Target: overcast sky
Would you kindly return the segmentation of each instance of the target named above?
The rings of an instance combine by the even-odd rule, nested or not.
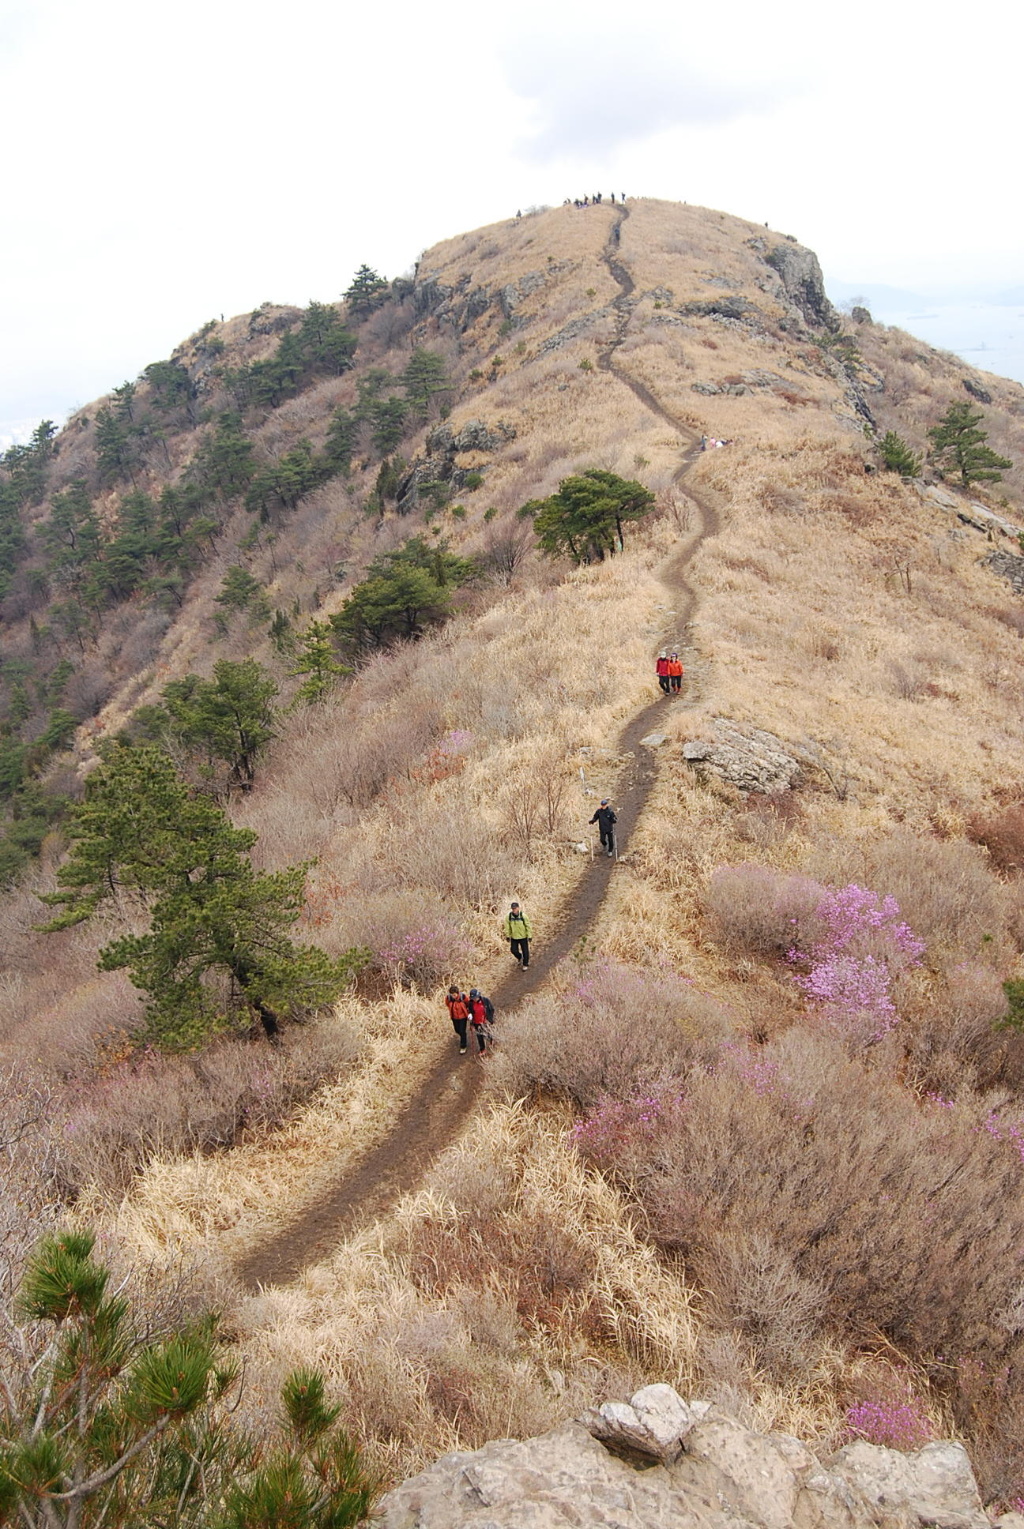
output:
[[[711,205],[793,234],[816,250],[828,275],[854,283],[884,283],[927,295],[997,292],[1024,284],[1024,220],[1018,195],[1020,7],[979,0],[968,13],[892,0],[831,9],[817,0],[736,0],[725,10],[674,0],[526,0],[500,9],[465,0],[374,6],[323,0],[0,0],[0,126],[7,156],[0,245],[0,438],[45,415],[57,419],[160,358],[209,318],[248,310],[267,299],[299,303],[336,298],[363,260],[390,276],[409,268],[424,246],[515,212],[600,188]]]

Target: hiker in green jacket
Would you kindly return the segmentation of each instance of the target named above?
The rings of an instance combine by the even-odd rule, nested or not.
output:
[[[527,970],[529,963],[529,947],[532,931],[529,921],[517,901],[512,901],[509,913],[504,921],[503,930],[505,937],[509,940],[511,953],[522,970]]]

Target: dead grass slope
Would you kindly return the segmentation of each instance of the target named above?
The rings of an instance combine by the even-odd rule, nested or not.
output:
[[[525,562],[510,585],[482,590],[445,631],[371,663],[323,710],[298,716],[238,816],[261,833],[257,853],[269,867],[317,855],[307,926],[330,949],[364,938],[384,949],[433,926],[440,954],[414,992],[347,1000],[332,1023],[362,1040],[362,1053],[272,1131],[258,1125],[228,1151],[156,1154],[120,1200],[99,1182],[79,1182],[81,1208],[102,1219],[126,1254],[169,1264],[185,1255],[230,1285],[231,1259],[280,1223],[344,1160],[379,1138],[446,1037],[439,985],[449,972],[488,984],[508,958],[495,929],[504,901],[520,896],[543,932],[571,896],[594,797],[615,789],[617,728],[652,696],[652,664],[676,600],[657,572],[692,523],[684,486],[673,487],[680,438],[595,360],[623,325],[615,360],[687,428],[734,441],[699,458],[691,481],[718,506],[720,526],[692,570],[701,601],[689,635],[687,698],[667,714],[655,794],[575,970],[524,1018],[509,1087],[387,1221],[346,1241],[287,1290],[228,1299],[260,1396],[297,1360],[325,1363],[353,1425],[391,1472],[498,1433],[531,1431],[642,1376],[710,1390],[762,1423],[816,1438],[838,1438],[851,1400],[909,1389],[937,1428],[957,1424],[983,1453],[993,1498],[1024,1476],[1010,1443],[1020,1394],[1015,1372],[1000,1397],[977,1377],[956,1391],[910,1342],[817,1312],[816,1286],[773,1220],[758,1153],[804,1162],[786,1124],[757,1093],[758,1141],[744,1140],[742,1090],[721,1060],[769,1049],[807,1090],[842,1084],[858,1110],[912,1121],[931,1093],[1016,1130],[1024,1082],[1018,1043],[994,1032],[1005,977],[1019,975],[1024,919],[1012,853],[995,866],[975,840],[1023,793],[1019,602],[983,561],[991,546],[875,466],[854,401],[858,387],[881,423],[932,422],[955,394],[956,367],[924,351],[893,393],[889,334],[858,334],[866,371],[847,375],[794,311],[757,245],[775,236],[719,213],[640,201],[622,224],[617,255],[635,282],[624,304],[603,255],[618,216],[610,208],[558,209],[444,243],[422,257],[409,313],[371,335],[374,356],[394,369],[413,343],[442,347],[461,381],[450,422],[507,420],[517,435],[484,462],[485,484],[443,528],[460,550],[478,551],[524,500],[550,491],[567,471],[594,464],[642,478],[659,492],[660,514],[619,559],[575,572]],[[737,1172],[731,1223],[746,1233],[702,1252],[664,1232],[658,1254],[641,1229],[670,1224],[665,1203],[638,1200],[615,1168],[567,1148],[568,1105],[523,1103],[540,1043],[597,1006],[603,1016],[563,1089],[582,1111],[603,1093],[656,1083],[663,1057],[651,1015],[667,1017],[709,1079],[700,1094],[723,1173]],[[900,1026],[878,1055],[851,1059],[815,1016],[748,904],[715,902],[715,871],[741,866],[894,896],[927,949],[898,991]],[[93,973],[93,935],[42,943],[28,893],[4,909],[11,990],[7,1055],[66,1054],[65,1072],[88,1076],[88,1035],[130,1015],[131,994]],[[420,525],[359,518],[359,480],[326,488],[247,556],[277,602],[312,599],[317,558],[342,547],[347,578],[319,596],[334,609],[368,557]],[[680,750],[716,716],[769,730],[805,761],[800,789],[772,805],[694,776]],[[156,664],[119,695],[101,726],[172,674],[226,651],[272,658],[259,633],[235,632],[225,647],[209,644],[210,567],[165,638]],[[993,383],[993,441],[1014,443],[1021,389]],[[271,421],[277,446],[313,429],[309,399]],[[907,1150],[918,1204],[927,1207],[929,1159]],[[829,1108],[816,1128],[835,1146],[842,1112]],[[979,1206],[995,1180],[976,1152]],[[673,1179],[677,1229],[694,1209]],[[1010,1308],[971,1314],[1005,1332]],[[805,1186],[831,1215],[830,1180]],[[967,1341],[955,1363],[991,1363]],[[470,318],[465,303],[482,290],[488,302]],[[881,1221],[899,1230],[896,1195]],[[699,393],[695,381],[746,391]]]

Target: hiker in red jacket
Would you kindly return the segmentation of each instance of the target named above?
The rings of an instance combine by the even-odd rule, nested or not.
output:
[[[494,1008],[491,1000],[474,988],[469,993],[469,1016],[472,1032],[477,1039],[479,1055],[485,1053],[490,1024],[493,1018]]]
[[[668,661],[668,673],[672,695],[680,694],[681,690],[684,667],[677,652],[673,652]]]
[[[467,1050],[467,1026],[470,1016],[469,1000],[466,994],[461,991],[457,985],[452,985],[449,989],[445,1000],[459,1043],[460,1054],[465,1054]]]
[[[667,696],[670,692],[670,685],[669,681],[670,671],[670,661],[666,651],[661,651],[656,661],[656,672],[661,690]]]

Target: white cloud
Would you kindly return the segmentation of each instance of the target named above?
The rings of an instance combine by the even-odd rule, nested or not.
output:
[[[854,13],[823,9],[818,0],[789,0],[783,8],[737,0],[724,12],[654,0],[521,0],[512,12],[458,0],[385,11],[318,0],[178,0],[167,6],[132,0],[0,0],[0,135],[15,148],[0,209],[0,417],[58,416],[158,359],[211,315],[244,311],[269,298],[300,303],[337,296],[364,259],[392,275],[409,266],[424,246],[538,203],[611,188],[717,206],[796,234],[849,279],[915,287],[976,279],[1016,286],[1024,263],[1013,166],[1020,16],[978,0],[969,26],[946,27],[938,15],[867,0]]]

